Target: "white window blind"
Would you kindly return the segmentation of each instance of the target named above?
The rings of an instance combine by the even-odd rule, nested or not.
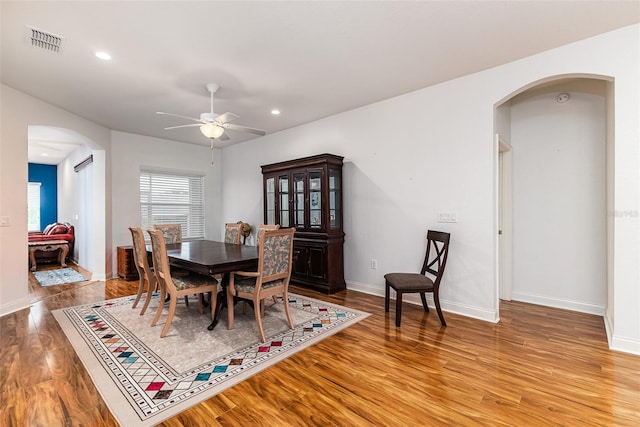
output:
[[[40,194],[41,182],[28,182],[28,231],[41,231],[40,216]]]
[[[204,239],[204,178],[200,175],[193,175],[177,172],[158,171],[141,169],[140,174],[140,190],[141,226],[143,230],[153,228],[153,224],[182,224],[182,239]]]

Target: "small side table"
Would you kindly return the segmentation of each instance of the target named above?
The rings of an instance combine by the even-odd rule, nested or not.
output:
[[[118,276],[127,280],[137,280],[139,276],[138,272],[135,266],[133,250],[133,246],[118,246],[117,249],[117,270]]]
[[[59,261],[62,267],[66,267],[66,259],[69,249],[69,245],[67,241],[63,240],[51,240],[49,241],[44,241],[28,242],[29,252],[29,256],[31,264],[31,271],[36,271],[35,252],[39,250],[42,251],[51,251],[60,250]]]

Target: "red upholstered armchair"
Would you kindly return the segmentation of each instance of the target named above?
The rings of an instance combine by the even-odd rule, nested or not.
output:
[[[29,242],[39,241],[60,240],[66,240],[69,244],[69,248],[68,257],[72,257],[74,253],[75,231],[74,226],[69,223],[61,223],[57,222],[47,226],[42,232],[29,232],[28,239]],[[36,257],[36,262],[52,260],[57,262],[58,256],[58,252],[56,251],[51,252],[37,251],[35,255]]]

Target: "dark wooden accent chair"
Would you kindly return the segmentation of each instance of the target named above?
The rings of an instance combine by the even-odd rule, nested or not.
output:
[[[420,295],[425,312],[429,311],[425,294],[428,292],[433,293],[436,309],[442,326],[447,326],[440,306],[439,297],[439,290],[447,259],[450,239],[450,233],[441,232],[429,230],[427,234],[427,245],[426,254],[420,274],[416,273],[389,273],[385,275],[385,312],[389,312],[390,292],[391,287],[397,292],[396,301],[396,326],[401,326],[401,319],[402,297],[404,293],[420,293]],[[426,276],[427,273],[433,276],[434,280]]]

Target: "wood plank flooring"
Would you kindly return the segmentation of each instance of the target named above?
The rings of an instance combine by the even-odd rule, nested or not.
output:
[[[608,350],[602,317],[515,302],[501,303],[501,322],[497,325],[445,312],[449,327],[441,328],[435,310],[425,314],[420,307],[404,304],[401,329],[395,327],[393,310],[385,316],[382,298],[347,290],[331,296],[296,287],[291,291],[373,313],[369,318],[313,346],[210,399],[164,422],[162,426],[246,426],[253,425],[286,426],[438,426],[442,425],[471,426],[640,426],[640,357]],[[118,426],[54,318],[50,310],[136,293],[137,281],[114,280],[43,287],[30,275],[31,308],[0,318],[0,426]]]

